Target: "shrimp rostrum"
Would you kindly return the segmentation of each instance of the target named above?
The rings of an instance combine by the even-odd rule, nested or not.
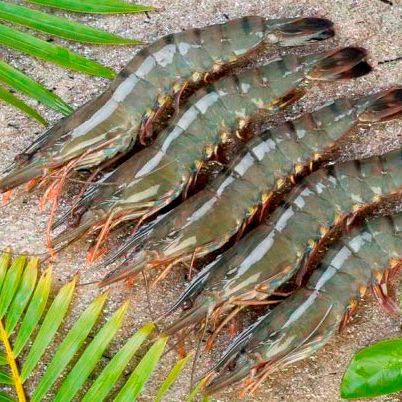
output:
[[[247,125],[264,111],[271,114],[302,96],[307,85],[316,81],[335,80],[360,76],[365,74],[371,69],[365,61],[366,53],[363,49],[349,47],[316,55],[302,56],[288,55],[255,69],[249,70],[241,74],[231,76],[200,90],[189,100],[188,104],[167,129],[161,133],[153,144],[127,160],[96,189],[84,198],[77,208],[89,208],[84,214],[77,228],[66,232],[55,240],[55,245],[72,240],[94,226],[102,229],[98,244],[102,241],[109,228],[124,220],[135,219],[142,220],[154,214],[186,191],[195,179],[203,162],[212,157],[215,150],[233,134],[241,138],[246,138]]]
[[[205,189],[180,205],[159,221],[142,236],[133,237],[123,248],[129,245],[133,251],[116,271],[107,276],[101,284],[108,284],[147,269],[169,267],[178,262],[190,262],[220,248],[242,229],[254,216],[259,217],[278,193],[284,192],[284,187],[290,187],[297,178],[331,157],[335,141],[363,122],[377,122],[397,116],[402,110],[402,90],[395,89],[376,94],[356,101],[339,100],[313,113],[269,131],[251,141],[246,147],[246,151],[235,160],[230,168]],[[106,258],[105,264],[112,262],[114,258]],[[121,253],[117,252],[112,257]]]
[[[200,272],[178,304],[191,301],[196,297],[195,305],[165,331],[172,333],[211,317],[218,319],[223,315],[228,315],[219,326],[219,330],[244,307],[271,303],[267,299],[280,291],[280,287],[299,272],[305,272],[310,264],[310,256],[335,241],[337,236],[332,236],[333,232],[343,233],[348,230],[362,218],[370,216],[402,195],[402,153],[400,149],[389,154],[349,162],[319,170],[308,177],[296,188],[292,191],[284,206],[280,207],[262,224],[250,232],[237,243]],[[214,332],[208,344],[217,336]]]
[[[257,388],[273,371],[310,356],[325,345],[333,336],[347,324],[366,290],[370,288],[382,307],[393,313],[399,311],[397,304],[388,296],[387,283],[392,273],[402,266],[402,213],[391,216],[381,217],[366,221],[362,228],[356,228],[348,235],[342,238],[340,243],[331,247],[316,271],[312,275],[305,287],[298,289],[291,296],[261,318],[253,325],[238,335],[216,366],[216,374],[205,390],[210,394],[219,391],[236,382],[244,380],[244,393],[252,394]]]
[[[219,77],[232,68],[249,60],[257,52],[269,46],[291,46],[302,45],[332,37],[334,33],[330,21],[319,18],[302,18],[267,20],[261,17],[249,16],[200,29],[193,29],[165,36],[140,51],[119,74],[103,94],[83,106],[48,130],[15,158],[15,163],[6,171],[7,175],[0,180],[0,192],[6,192],[31,180],[41,178],[52,180],[61,188],[68,175],[77,169],[90,168],[129,150],[138,138],[141,143],[145,143],[152,138],[152,125],[166,115],[171,106],[178,103],[180,97],[185,93],[190,93],[205,83]]]

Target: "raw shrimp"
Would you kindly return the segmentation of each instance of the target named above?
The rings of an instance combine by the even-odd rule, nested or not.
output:
[[[122,221],[130,219],[139,219],[139,223],[169,204],[187,189],[195,179],[203,162],[211,157],[218,146],[227,140],[235,130],[238,137],[245,138],[248,122],[260,116],[263,110],[271,114],[302,96],[306,90],[301,88],[316,81],[335,80],[365,75],[370,69],[365,60],[366,52],[359,48],[344,48],[318,55],[300,56],[289,55],[260,67],[241,74],[228,77],[198,92],[188,101],[188,105],[174,121],[170,127],[159,136],[155,143],[134,156],[124,163],[97,188],[80,203],[78,208],[89,207],[77,228],[68,230],[55,240],[55,245],[71,241],[94,227],[102,228],[97,244],[91,256],[95,258],[97,250],[111,228]]]
[[[325,345],[336,332],[347,324],[359,301],[369,287],[382,306],[391,313],[399,313],[398,305],[388,296],[387,285],[390,274],[402,266],[402,213],[391,216],[377,218],[366,222],[362,229],[355,229],[338,244],[330,249],[317,270],[313,273],[306,286],[297,290],[293,295],[238,335],[216,367],[219,372],[206,388],[206,392],[210,394],[226,388],[233,383],[245,379],[244,393],[252,394],[261,383],[275,370],[310,356]]]
[[[237,159],[227,173],[223,174],[208,187],[175,209],[165,218],[150,228],[148,235],[134,237],[131,245],[134,252],[117,271],[110,274],[101,284],[107,284],[149,268],[165,265],[169,266],[180,261],[190,261],[220,248],[248,222],[253,215],[259,214],[272,199],[286,187],[290,186],[298,177],[331,158],[334,141],[360,123],[377,122],[395,117],[402,112],[402,89],[387,91],[353,102],[339,100],[318,111],[266,133],[263,137],[253,140],[244,154]],[[111,262],[114,258],[106,259],[105,264]]]
[[[252,231],[208,266],[200,274],[180,302],[191,300],[201,292],[194,306],[181,318],[165,331],[172,333],[211,316],[218,317],[223,313],[229,314],[219,328],[246,306],[271,303],[265,300],[273,294],[302,268],[312,250],[329,244],[331,240],[330,232],[336,227],[341,231],[347,230],[353,222],[353,218],[368,216],[402,195],[402,151],[401,149],[382,156],[347,162],[340,165],[321,169],[305,179],[302,184],[292,191],[284,206],[279,208],[262,224]],[[211,344],[218,331],[209,340]]]
[[[0,182],[0,192],[5,192],[39,177],[54,181],[48,196],[54,196],[59,194],[67,176],[74,170],[93,167],[113,158],[118,154],[127,152],[133,145],[138,135],[143,144],[152,137],[152,124],[165,114],[172,104],[176,104],[184,92],[190,93],[208,81],[213,80],[228,72],[232,68],[245,62],[258,52],[267,46],[291,46],[302,45],[332,37],[334,33],[330,21],[319,18],[301,18],[269,20],[255,16],[249,16],[200,29],[193,29],[165,36],[140,51],[119,74],[104,93],[59,122],[35,141],[24,151],[15,158],[15,163],[6,171],[7,175]]]

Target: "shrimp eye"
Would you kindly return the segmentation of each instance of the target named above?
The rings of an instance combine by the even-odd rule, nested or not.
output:
[[[27,153],[20,153],[15,156],[14,161],[18,164],[23,164],[29,162],[30,158],[31,160],[31,155]]]
[[[77,227],[79,224],[81,220],[83,214],[86,212],[87,208],[83,206],[81,206],[75,210],[69,218],[68,221],[68,225],[71,227]]]
[[[182,305],[182,310],[185,311],[186,311],[192,308],[193,306],[193,301],[189,300],[185,301]]]

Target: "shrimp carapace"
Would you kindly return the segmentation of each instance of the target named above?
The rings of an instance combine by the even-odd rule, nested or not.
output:
[[[369,216],[391,201],[402,197],[402,151],[398,150],[382,156],[348,162],[319,170],[308,177],[296,188],[290,194],[284,206],[278,208],[265,222],[249,233],[200,272],[173,308],[177,307],[187,301],[194,302],[194,306],[173,324],[171,329],[167,329],[168,334],[184,328],[181,323],[189,324],[189,317],[203,305],[208,305],[208,314],[219,316],[223,313],[228,314],[238,307],[265,303],[270,296],[274,296],[278,289],[302,269],[310,254],[320,247],[324,238],[327,246],[335,239],[329,236],[334,227],[344,231],[354,216]],[[200,313],[191,321],[195,325],[200,318]]]
[[[297,18],[268,20],[257,16],[248,16],[201,29],[195,28],[163,37],[144,49],[140,50],[110,85],[105,92],[53,126],[15,158],[15,163],[7,170],[7,174],[0,182],[0,192],[5,192],[37,178],[47,178],[60,181],[60,188],[67,176],[77,169],[90,168],[96,166],[120,153],[125,153],[131,148],[138,138],[141,143],[147,143],[153,136],[153,124],[168,115],[171,107],[178,104],[179,98],[218,78],[237,66],[251,60],[255,54],[266,48],[303,45],[329,38],[334,35],[332,21],[319,18]]]
[[[382,97],[389,97],[389,90],[354,101],[339,100],[315,112],[311,115],[303,116],[291,125],[287,124],[269,132],[266,137],[257,138],[247,145],[245,153],[238,158],[229,169],[204,190],[183,203],[154,225],[140,238],[133,237],[131,243],[131,253],[117,270],[109,275],[102,284],[112,282],[116,279],[135,274],[143,269],[169,267],[178,262],[190,262],[222,247],[254,216],[258,217],[264,202],[269,203],[270,199],[269,194],[281,192],[284,179],[295,174],[294,164],[299,160],[308,170],[317,153],[331,155],[329,151],[336,140],[340,138],[359,123],[359,113],[365,114],[372,104],[376,108]],[[325,184],[329,193],[331,183],[335,185],[337,191],[342,191],[341,183],[337,181],[337,172],[351,181],[355,179],[353,173],[360,179],[360,174],[353,161],[338,168],[331,166],[313,174],[311,184],[308,178],[303,186],[314,188],[315,182]],[[372,166],[376,182],[383,177],[383,186],[378,187],[386,194],[393,170],[402,168],[399,164],[398,153],[383,156],[390,165],[390,175],[381,175],[378,164],[382,162],[381,157],[361,161],[362,166]],[[363,172],[362,180],[371,185],[367,173]],[[112,262],[121,252],[113,253],[113,259],[106,259],[106,263]],[[350,204],[353,192],[344,195]],[[240,248],[238,259],[248,250]],[[393,100],[400,93],[401,89],[395,89]],[[377,183],[369,193],[374,197]],[[311,203],[319,196],[311,193]],[[345,203],[345,213],[353,206]],[[308,212],[316,210],[307,204]],[[313,123],[322,129],[315,131]],[[225,264],[222,260],[220,265],[224,271]],[[297,169],[302,177],[304,169]],[[356,187],[356,191],[364,190],[364,187]],[[296,131],[286,131],[295,126]],[[329,197],[330,201],[342,202]],[[342,171],[348,168],[351,174]],[[331,211],[339,205],[333,204]],[[392,114],[395,105],[392,100]],[[294,140],[300,135],[302,140]],[[293,182],[288,179],[289,187]],[[295,220],[297,227],[302,227]],[[286,154],[292,156],[288,160]],[[309,233],[303,230],[303,234]]]
[[[247,139],[243,134],[248,124],[263,113],[272,114],[296,100],[305,93],[305,88],[319,80],[335,80],[360,76],[366,74],[370,68],[366,62],[366,51],[360,48],[343,48],[322,54],[303,56],[288,55],[257,68],[238,75],[233,75],[199,91],[188,101],[188,105],[164,132],[160,134],[155,143],[132,157],[124,163],[88,196],[83,199],[78,207],[87,206],[88,210],[83,215],[81,226],[67,231],[55,240],[56,245],[72,239],[74,231],[77,237],[86,231],[83,228],[89,225],[102,230],[97,244],[100,246],[111,227],[124,220],[136,219],[140,222],[164,208],[180,195],[185,194],[189,185],[196,179],[200,166],[213,155],[217,147],[233,135]],[[333,62],[333,70],[328,66]]]
[[[348,323],[366,289],[371,289],[381,306],[391,313],[400,312],[398,307],[388,294],[387,285],[390,275],[402,266],[402,213],[391,216],[381,217],[366,221],[363,227],[355,229],[341,240],[339,244],[332,246],[318,268],[313,274],[305,287],[298,289],[286,300],[262,317],[254,324],[238,335],[216,366],[216,375],[212,376],[205,393],[212,394],[224,389],[230,385],[245,379],[244,394],[252,394],[257,388],[273,371],[310,356],[325,345],[332,337]]]

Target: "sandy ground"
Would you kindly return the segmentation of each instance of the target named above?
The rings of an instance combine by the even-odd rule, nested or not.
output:
[[[335,85],[322,85],[312,90],[307,98],[289,113],[295,114],[303,110],[312,110],[332,97],[353,96],[402,83],[402,61],[381,63],[402,56],[402,2],[393,0],[393,6],[381,0],[285,0],[281,1],[197,0],[178,1],[156,0],[152,4],[159,7],[159,13],[133,16],[76,16],[76,19],[121,35],[151,42],[163,35],[191,27],[225,21],[226,16],[232,18],[252,14],[270,17],[285,17],[308,15],[327,17],[335,22],[338,34],[336,39],[319,46],[324,49],[337,45],[357,45],[367,47],[375,71],[368,76],[360,79]],[[273,375],[249,401],[338,401],[340,380],[348,361],[358,349],[377,340],[400,335],[400,323],[384,314],[369,297],[362,305],[346,333],[338,337],[313,357]],[[20,190],[11,205],[0,209],[0,248],[12,244],[16,252],[40,253],[44,251],[44,237],[47,213],[38,210],[39,191],[28,195]],[[38,80],[76,107],[102,91],[108,83],[104,80],[69,72],[0,48],[2,57]],[[43,130],[41,126],[2,104],[0,111],[0,171]],[[384,152],[402,145],[402,122],[392,122],[383,126],[364,129],[357,139],[346,146],[343,155],[344,159]],[[121,284],[112,288],[107,315],[126,297],[132,301],[129,317],[122,332],[122,339],[150,319],[143,283],[139,282],[132,290]],[[56,284],[64,283],[77,270],[82,271],[82,281],[96,280],[103,276],[104,272],[88,272],[84,262],[87,245],[83,240],[61,254],[54,266]],[[73,45],[74,49],[118,70],[135,54],[137,48],[108,48]],[[178,270],[151,294],[154,315],[161,313],[171,303],[184,287],[183,271]],[[93,285],[79,288],[74,310],[76,315],[98,291]],[[188,370],[169,394],[168,401],[182,401],[188,388],[189,376]],[[174,359],[172,354],[163,361],[162,368],[148,385],[145,400],[150,400],[153,391]],[[229,390],[217,397],[218,401],[236,401],[238,390]],[[60,117],[39,105],[40,111],[54,123]],[[200,366],[202,371],[211,364],[215,356],[205,355]],[[379,400],[398,401],[399,396]]]

